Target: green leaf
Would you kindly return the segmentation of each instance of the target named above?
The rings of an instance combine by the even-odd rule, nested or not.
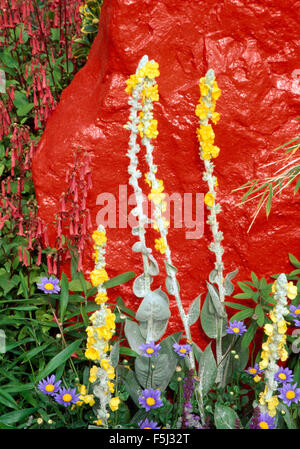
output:
[[[17,115],[20,117],[26,116],[33,108],[34,107],[34,103],[26,103],[28,104],[24,104],[17,109]]]
[[[217,429],[235,429],[236,419],[239,423],[239,418],[235,411],[231,408],[217,403],[215,408],[214,417],[214,421]]]
[[[55,356],[47,365],[38,375],[36,379],[36,382],[40,381],[43,378],[54,372],[58,367],[68,359],[69,359],[72,354],[79,348],[82,342],[82,340],[81,339],[74,342],[67,347]]]
[[[140,351],[139,346],[145,343],[145,340],[141,333],[139,325],[135,322],[131,320],[127,319],[126,319],[125,323],[125,327],[124,330],[126,338],[131,348],[132,349],[139,354],[143,353]]]
[[[252,316],[254,312],[255,311],[251,308],[247,308],[247,309],[242,310],[233,315],[230,320],[232,321],[235,320],[243,320]]]
[[[224,305],[235,309],[241,310],[249,308],[247,307],[249,306],[246,306],[242,304],[229,302],[227,301],[225,301]]]
[[[37,409],[38,408],[28,408],[24,410],[19,410],[7,413],[0,416],[0,422],[7,425],[11,425],[23,420],[34,413]]]
[[[252,273],[251,271],[251,278],[255,287],[258,289],[260,288],[260,285],[259,280],[253,271]]]
[[[135,351],[127,347],[125,347],[121,346],[119,349],[119,353],[122,355],[124,355],[132,357],[137,357],[141,354],[139,354]]]
[[[259,327],[262,327],[264,325],[265,317],[263,309],[261,305],[259,304],[258,304],[255,309],[255,314],[256,314],[258,318],[257,319],[257,323]]]
[[[254,322],[252,323],[251,323],[247,331],[244,335],[242,339],[242,348],[246,348],[248,347],[256,332],[257,328],[257,324]]]
[[[61,289],[59,303],[59,314],[61,322],[63,323],[64,319],[64,317],[67,307],[69,299],[69,286],[68,279],[65,273],[62,273],[60,285],[61,285]]]
[[[82,284],[82,280],[78,279],[74,279],[69,282],[69,290],[75,292],[80,292],[84,291],[84,288]],[[92,285],[87,281],[85,281],[86,283],[86,287],[89,289],[91,289]]]
[[[103,287],[107,289],[110,288],[117,286],[118,286],[127,282],[134,278],[137,275],[133,272],[125,272],[115,277],[110,279],[107,281],[103,283]]]
[[[300,263],[298,259],[293,255],[290,252],[289,254],[289,259],[292,265],[293,265],[297,268],[300,268]]]
[[[110,353],[110,357],[112,365],[114,368],[118,365],[120,353],[120,347],[119,342],[116,342],[113,346],[113,347]]]

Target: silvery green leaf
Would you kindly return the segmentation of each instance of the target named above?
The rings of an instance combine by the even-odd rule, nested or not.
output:
[[[239,358],[235,359],[232,354],[229,353],[223,363],[224,367],[227,364],[226,370],[227,374],[223,381],[225,386],[226,385],[232,382],[232,373],[242,372],[245,368],[247,364],[249,357],[249,347],[243,348],[241,345],[242,339],[238,339],[234,346],[235,350],[239,356]],[[222,341],[222,346],[223,354],[225,354],[227,350],[232,343],[232,335],[227,334]]]
[[[133,227],[131,232],[133,232],[131,233],[135,236],[139,235],[139,226],[135,226],[137,227]]]
[[[238,269],[237,269],[232,272],[228,273],[225,278],[224,285],[225,295],[229,296],[233,293],[234,289],[234,287],[231,281],[236,275],[238,273]]]
[[[209,338],[214,338],[214,340],[217,336],[217,330],[216,326],[217,322],[217,315],[215,311],[214,307],[212,303],[211,297],[209,293],[207,293],[207,295],[201,310],[200,317],[202,329],[203,329],[205,333]],[[225,329],[227,325],[227,320],[223,319],[223,329],[222,336],[226,336],[226,331]]]
[[[140,252],[144,253],[146,252],[146,248],[143,244],[142,242],[138,241],[137,243],[136,241],[132,247],[132,251],[135,252]]]
[[[177,271],[178,271],[176,267],[170,264],[166,261],[165,262],[166,272],[168,276],[176,275]]]
[[[113,346],[112,351],[111,349],[110,355],[111,363],[114,368],[118,365],[120,352],[119,349],[119,342],[116,342]]]
[[[138,207],[136,207],[131,210],[131,214],[135,217],[137,217],[139,213],[139,211]]]
[[[118,372],[121,376],[121,380],[124,384],[126,388],[126,389],[135,403],[138,407],[140,406],[139,401],[139,395],[140,397],[142,391],[141,387],[138,382],[136,376],[132,370],[129,370],[124,367],[119,365],[118,368]]]
[[[207,282],[207,285],[210,296],[214,307],[216,312],[220,318],[228,319],[227,318],[227,316],[224,305],[221,303],[218,292],[217,291],[214,286]]]
[[[200,356],[199,360],[198,377],[200,378],[199,383],[199,388],[201,391],[203,398],[207,394],[213,385],[215,381],[217,374],[217,367],[215,359],[213,353],[211,349],[211,344],[209,344],[204,351]]]
[[[170,367],[168,358],[166,354],[161,354],[156,357],[151,357],[150,359],[145,357],[137,357],[135,360],[135,370],[136,376],[140,384],[145,388],[152,388],[161,390],[159,391],[164,391],[168,384],[174,372],[175,366]]]
[[[148,275],[148,276],[144,273],[143,273],[134,280],[133,287],[133,292],[135,295],[136,296],[140,298],[145,296],[148,290],[147,287],[147,278],[149,279],[149,287],[153,280],[152,276]]]
[[[151,318],[153,320],[164,320],[169,319],[170,315],[169,302],[168,296],[160,289],[153,291],[149,291],[145,296],[138,309],[136,313],[136,319],[141,322],[143,321],[147,321]]]
[[[148,62],[148,55],[144,55],[140,60],[136,70],[136,73],[138,73],[141,68]]]
[[[209,277],[209,281],[212,283],[216,283],[217,281],[217,271],[218,270],[214,269],[210,272]]]
[[[199,363],[200,358],[203,353],[203,352],[196,343],[193,342],[193,346],[192,344],[194,354],[197,361]]]
[[[153,276],[158,275],[159,273],[159,269],[158,264],[154,257],[150,254],[148,254],[149,264],[149,273]]]
[[[166,320],[155,320],[141,321],[140,326],[140,330],[143,337],[149,341],[156,341],[160,339],[164,334],[166,330],[168,323],[168,319],[164,319]]]
[[[126,338],[131,348],[132,349],[139,354],[143,353],[142,352],[138,347],[145,343],[145,340],[142,335],[138,324],[132,320],[126,319],[125,323],[125,327],[124,330]]]
[[[214,421],[217,429],[235,429],[236,420],[240,421],[239,420],[239,418],[235,411],[231,408],[217,403],[215,407],[214,417]]]
[[[193,325],[198,319],[200,315],[200,299],[201,295],[199,295],[193,302],[190,307],[188,313],[187,317],[189,326]]]
[[[176,292],[178,291],[179,293],[180,287],[178,282],[176,279],[175,281],[177,285],[177,291],[174,287],[174,279],[169,276],[167,276],[165,282],[166,288],[169,294],[170,294],[174,296],[178,293]]]

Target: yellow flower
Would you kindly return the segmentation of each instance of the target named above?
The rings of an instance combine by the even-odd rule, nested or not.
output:
[[[213,85],[212,92],[212,97],[214,100],[218,100],[218,98],[219,98],[221,94],[221,90],[218,86],[217,82],[215,80]]]
[[[115,377],[115,372],[113,367],[111,366],[107,369],[106,373],[107,371],[107,375],[109,379],[113,380]]]
[[[105,269],[94,269],[90,274],[91,282],[93,286],[97,286],[108,280],[108,275]]]
[[[105,232],[96,230],[96,231],[93,232],[92,237],[96,244],[96,245],[101,246],[105,243],[107,242],[107,236],[106,238]]]
[[[145,173],[144,178],[145,176],[145,181],[149,186],[150,188],[151,186],[151,182],[148,177],[149,174],[147,173]]]
[[[83,403],[90,405],[92,407],[95,403],[94,396],[91,394],[87,395],[86,395],[81,399],[85,402]]]
[[[167,248],[167,246],[164,238],[163,237],[159,239],[155,239],[155,248],[158,252],[159,250],[161,254],[164,254]]]
[[[100,363],[100,366],[107,371],[111,366],[108,360],[106,359],[102,359]]]
[[[215,180],[215,184],[214,187],[216,191],[218,187],[219,186],[217,177]]]
[[[152,188],[151,191],[152,192],[148,195],[148,199],[156,204],[158,204],[162,203],[163,199],[165,198],[165,194],[161,192],[165,191],[164,190],[163,180],[159,180],[160,185],[156,188]]]
[[[98,368],[96,365],[93,365],[93,366],[90,370],[89,382],[93,383],[95,382],[97,378],[97,374]]]
[[[112,382],[108,381],[107,380],[107,385],[109,389],[110,393],[112,393],[113,395],[114,391],[114,384]]]
[[[113,332],[105,326],[101,326],[101,327],[95,329],[97,333],[97,335],[99,339],[103,338],[105,340],[110,340],[112,338]]]
[[[204,198],[204,202],[208,207],[212,207],[214,203],[215,198],[211,192],[210,192],[206,193],[206,194]]]
[[[134,75],[130,75],[130,77],[126,82],[127,88],[126,86],[125,92],[129,94],[129,96],[132,92],[132,90],[134,87],[135,89],[138,82],[138,78],[136,74],[132,74]]]
[[[214,124],[218,124],[217,123],[220,119],[220,114],[217,112],[213,112],[212,117],[212,121]]]
[[[266,335],[271,336],[273,335],[273,330],[274,332],[273,325],[268,323],[268,325],[267,323],[264,327],[264,331]]]
[[[278,331],[281,334],[285,334],[287,330],[286,320],[282,320],[277,323]]]
[[[276,282],[275,280],[274,283],[272,285],[272,290],[271,290],[273,294],[277,291],[277,287]]]
[[[102,420],[100,419],[93,421],[95,424],[100,426],[101,424],[102,426]]]
[[[205,81],[205,77],[202,77],[199,82],[200,92],[201,90],[201,96],[207,96],[209,92],[209,86]]]
[[[277,320],[276,314],[274,309],[272,309],[269,313],[270,318],[274,324],[275,322],[276,324]]]
[[[288,357],[288,352],[284,349],[286,348],[280,347],[277,351],[281,361],[286,361]]]
[[[149,98],[153,101],[158,101],[159,99],[158,89],[158,85],[156,84],[152,86],[145,86],[142,92],[142,96],[143,102],[145,98]]]
[[[113,411],[117,410],[121,401],[120,401],[119,397],[115,397],[111,399],[109,405],[112,411]]]
[[[261,379],[262,378],[258,375],[256,375],[253,379],[257,384]]]
[[[85,357],[92,360],[100,360],[100,355],[98,351],[98,350],[93,347],[89,347],[85,352]]]
[[[287,297],[291,300],[295,299],[297,295],[297,286],[293,285],[292,281],[287,284]]]
[[[157,120],[153,119],[152,121],[151,119],[150,125],[144,131],[145,135],[150,139],[151,138],[156,138],[158,134],[157,127]]]
[[[213,143],[215,135],[213,129],[211,125],[200,125],[200,135],[203,141]]]
[[[205,120],[207,116],[208,110],[208,109],[205,104],[201,101],[200,104],[198,104],[195,110],[195,114],[201,119],[199,120]]]
[[[96,304],[100,305],[107,301],[108,301],[108,297],[106,292],[100,292],[96,295],[95,300]]]
[[[159,76],[160,74],[159,69],[158,71],[159,65],[157,62],[152,62],[148,61],[139,71],[138,73],[138,77],[146,77],[146,75],[149,79],[153,79]]]

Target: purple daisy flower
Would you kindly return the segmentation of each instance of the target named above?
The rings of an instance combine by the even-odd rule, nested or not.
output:
[[[274,423],[275,421],[275,417],[271,417],[268,413],[262,413],[258,418],[257,425],[257,429],[274,429],[275,427]]]
[[[61,380],[55,382],[55,375],[51,375],[49,378],[49,375],[46,379],[42,379],[38,384],[38,387],[44,394],[53,395],[58,391]]]
[[[262,374],[263,370],[258,368],[260,367],[259,366],[257,362],[254,366],[255,367],[250,367],[246,370],[245,371],[251,375],[253,376],[260,375]]]
[[[60,289],[59,285],[59,279],[50,277],[51,278],[44,277],[42,279],[41,277],[41,282],[37,283],[37,287],[45,293],[47,294],[51,294],[55,293],[55,294],[59,293]]]
[[[155,421],[150,421],[146,418],[144,421],[140,421],[138,424],[140,429],[158,429],[160,428]]]
[[[293,305],[290,306],[289,309],[292,316],[296,318],[299,317],[300,317],[300,303],[297,307]]]
[[[244,321],[238,321],[234,320],[233,322],[229,322],[229,325],[226,331],[229,334],[242,335],[247,329],[243,322]]]
[[[153,340],[152,342],[143,344],[139,346],[139,348],[142,352],[143,350],[143,356],[148,357],[148,358],[153,356],[156,357],[157,357],[161,348],[159,344],[155,344]]]
[[[284,384],[285,383],[290,383],[293,381],[293,377],[292,370],[289,370],[289,368],[280,368],[276,373],[274,377],[275,380]]]
[[[55,394],[55,400],[60,404],[65,406],[66,407],[70,405],[71,404],[75,404],[79,400],[80,394],[76,394],[76,388],[71,389],[71,388],[66,389],[65,387],[64,387],[59,390],[59,392]]]
[[[191,346],[188,344],[185,345],[183,344],[174,343],[173,346],[175,352],[181,357],[185,357],[191,350]]]
[[[300,327],[300,320],[294,320],[294,324],[296,327]]]
[[[157,389],[149,388],[151,389],[143,389],[142,394],[139,398],[139,402],[143,408],[144,407],[148,412],[151,409],[160,408],[163,404],[163,403],[160,397],[160,391]]]
[[[277,390],[281,393],[278,397],[282,399],[284,403],[290,406],[292,402],[297,403],[300,398],[300,388],[297,388],[297,383],[291,384],[292,383],[288,383],[281,386],[283,387]]]

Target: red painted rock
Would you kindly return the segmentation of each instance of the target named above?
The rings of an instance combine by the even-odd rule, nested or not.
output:
[[[299,67],[299,20],[295,0],[212,0],[187,2],[175,0],[104,0],[99,31],[86,64],[63,93],[59,105],[49,120],[34,160],[33,173],[41,217],[48,222],[53,220],[61,193],[65,188],[65,172],[72,163],[75,148],[83,148],[91,154],[93,187],[87,202],[95,229],[97,214],[102,207],[96,204],[98,194],[108,192],[115,196],[117,204],[117,228],[107,228],[107,269],[110,277],[126,271],[142,272],[140,254],[132,253],[131,248],[136,239],[129,228],[119,228],[119,186],[127,186],[128,180],[127,170],[129,160],[126,156],[129,134],[123,127],[129,116],[128,98],[124,91],[126,79],[134,72],[141,57],[146,54],[159,63],[161,75],[158,79],[160,98],[154,110],[158,123],[159,135],[155,143],[154,159],[158,166],[158,178],[163,179],[167,193],[193,193],[194,203],[196,193],[206,193],[207,187],[202,179],[203,165],[199,158],[196,131],[198,120],[194,113],[199,97],[198,81],[210,67],[214,70],[222,94],[215,109],[221,113],[221,120],[215,127],[216,143],[222,150],[215,162],[215,172],[219,181],[218,198],[224,212],[219,214],[220,226],[224,234],[224,255],[225,273],[239,268],[238,280],[250,279],[250,270],[260,276],[289,271],[288,252],[294,253],[299,259],[299,220],[300,216],[299,197],[294,197],[291,189],[286,189],[279,202],[275,200],[268,221],[263,213],[259,215],[250,233],[247,232],[255,206],[251,204],[236,208],[239,198],[232,190],[258,176],[271,173],[271,167],[263,168],[278,157],[272,149],[299,134],[299,84],[295,78]],[[172,218],[169,239],[174,264],[178,269],[178,277],[185,309],[200,292],[205,297],[205,283],[214,264],[214,255],[207,247],[211,240],[210,228],[205,223],[203,236],[199,239],[186,239],[187,227],[174,228]],[[170,298],[172,315],[168,329],[169,333],[182,329],[174,299]],[[130,284],[113,293],[121,293],[129,306],[136,309],[140,301],[131,294]],[[157,255],[162,273],[154,279],[153,287],[164,286],[164,270],[162,255]],[[197,322],[192,329],[193,337],[203,346],[206,341]],[[84,259],[86,277],[94,265],[90,253],[86,252]],[[147,238],[148,246],[153,246],[156,231],[151,230]],[[128,184],[128,196],[133,192]]]

